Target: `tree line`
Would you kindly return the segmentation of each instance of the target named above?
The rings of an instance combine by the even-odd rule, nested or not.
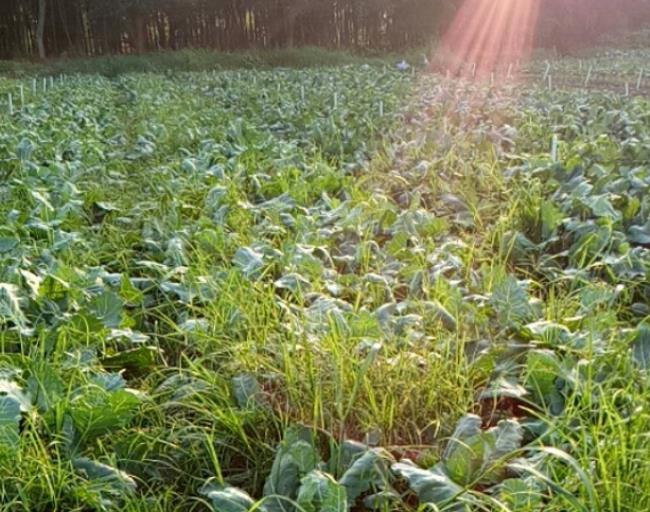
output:
[[[330,48],[397,50],[424,45],[440,36],[451,23],[463,0],[0,0],[0,58],[39,58],[79,55],[123,54],[186,48],[211,48],[223,50],[301,46],[318,46]],[[606,32],[634,28],[650,21],[650,0],[517,0],[540,4],[536,44],[567,49],[590,43]],[[504,0],[482,0],[496,2]]]

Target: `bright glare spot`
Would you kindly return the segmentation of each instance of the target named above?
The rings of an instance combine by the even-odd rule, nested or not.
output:
[[[494,74],[501,77],[504,72],[515,74],[522,63],[530,57],[541,0],[465,0],[450,28],[444,37],[436,61],[441,66],[445,66],[453,75],[475,76],[481,79]]]

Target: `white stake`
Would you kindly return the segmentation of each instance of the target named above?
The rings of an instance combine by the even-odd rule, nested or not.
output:
[[[510,79],[512,74],[512,63],[510,63],[508,67],[507,74],[507,78]]]
[[[629,82],[626,82],[625,85],[625,96],[629,98],[630,92]]]
[[[548,76],[548,87],[549,91],[551,91],[553,87],[553,83],[552,76],[550,73]]]
[[[491,72],[491,76],[490,81],[491,85],[494,85],[495,81],[495,73],[493,72]]]
[[[546,81],[546,80],[549,75],[551,68],[550,62],[546,61],[546,68],[544,73],[543,80]]]
[[[383,117],[384,113],[384,105],[382,100],[380,100],[379,105],[379,116],[382,117]]]
[[[24,87],[21,83],[19,87],[20,98],[20,102],[21,110],[24,108],[25,102],[24,91]]]
[[[590,81],[593,69],[593,66],[590,66],[588,70],[587,75],[585,81],[585,87],[587,87]]]
[[[333,105],[334,109],[337,109],[338,107],[338,95],[335,91],[333,101]]]
[[[304,85],[301,85],[300,91],[300,95],[301,101],[302,102],[304,103],[305,99],[305,90]]]
[[[36,93],[37,86],[37,82],[35,78],[33,79],[32,80],[32,94],[35,95]]]
[[[8,111],[10,116],[13,115],[13,102],[12,95],[10,92],[8,95]]]
[[[639,73],[636,85],[636,90],[640,90],[643,78],[644,73],[644,69],[642,68],[639,72]]]
[[[47,80],[44,76],[42,84],[43,86],[43,92],[46,92],[47,88]]]
[[[51,89],[54,85],[54,79],[51,75],[49,78],[50,86]]]
[[[557,162],[558,160],[558,139],[557,135],[554,134],[552,138],[551,149],[551,158],[553,162]]]

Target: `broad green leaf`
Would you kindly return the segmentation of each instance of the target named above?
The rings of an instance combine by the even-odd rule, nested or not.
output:
[[[311,432],[303,427],[293,427],[286,430],[283,440],[279,446],[269,475],[264,486],[264,496],[269,497],[265,502],[265,506],[268,512],[294,512],[295,507],[287,501],[274,496],[280,496],[292,499],[296,498],[300,484],[301,478],[316,468],[321,459],[314,445]]]
[[[481,419],[474,415],[469,415],[461,419],[443,455],[443,466],[447,475],[455,482],[467,486],[475,482],[492,483],[501,479],[502,471],[506,458],[520,448],[523,437],[522,429],[518,422],[512,420],[502,421],[495,427],[485,431],[481,430]]]
[[[25,270],[20,270],[20,273],[28,287],[31,293],[30,294],[31,298],[35,300],[38,299],[41,282],[43,281],[43,278],[29,271]]]
[[[249,278],[255,277],[262,271],[264,264],[263,254],[250,247],[246,247],[238,249],[233,258],[233,264],[241,270],[244,275]]]
[[[562,212],[558,209],[554,203],[545,200],[540,207],[540,214],[542,225],[542,238],[545,240],[551,237],[553,233],[560,224],[563,218]]]
[[[7,283],[0,283],[0,325],[10,323],[22,330],[27,328],[28,322],[26,317],[21,308],[21,299],[19,296],[19,289],[16,285]]]
[[[606,195],[593,195],[582,199],[583,203],[590,208],[594,216],[599,217],[604,217],[613,220],[619,220],[621,217],[621,213],[614,208]]]
[[[500,398],[505,398],[520,399],[524,397],[528,394],[525,388],[511,379],[504,376],[500,376],[489,383],[489,385],[479,394],[479,400],[496,400]]]
[[[206,196],[205,203],[205,208],[212,210],[216,209],[224,204],[228,194],[228,188],[223,186],[219,185],[214,187],[210,190]]]
[[[384,491],[381,491],[377,493],[366,496],[363,500],[363,505],[366,509],[376,511],[397,510],[401,499],[399,494],[392,490],[388,490]]]
[[[582,495],[579,497],[569,490],[560,482],[549,476],[540,468],[538,464],[527,458],[519,458],[509,464],[507,468],[521,475],[529,475],[542,484],[550,489],[555,493],[562,496],[571,506],[570,510],[574,510],[582,512],[588,512],[601,509],[597,495],[592,484],[592,480],[576,460],[565,452],[556,448],[543,446],[535,449],[540,455],[548,455],[560,462],[565,463],[580,480],[589,499],[585,500]]]
[[[247,374],[236,375],[232,380],[232,388],[235,399],[240,408],[249,408],[258,405],[262,402],[262,390],[257,380],[253,375]]]
[[[21,405],[19,401],[13,397],[8,395],[0,395],[0,454],[7,452],[12,453],[18,449],[19,441],[19,426],[21,415]]]
[[[94,297],[93,297],[88,306],[88,308],[105,327],[114,329],[119,328],[122,318],[122,302],[118,295],[111,291],[106,291]]]
[[[393,464],[392,470],[396,475],[406,480],[409,486],[417,496],[421,504],[430,503],[442,510],[464,510],[461,502],[466,492],[464,488],[452,481],[440,466],[436,466],[430,470],[420,468],[409,462],[402,462]]]
[[[525,261],[533,255],[537,250],[537,245],[534,243],[522,233],[518,231],[505,233],[502,243],[502,251],[509,255],[509,260],[516,262]]]
[[[482,435],[481,426],[482,421],[480,417],[473,415],[468,415],[460,420],[447,446],[443,455],[444,466],[449,477],[456,482],[466,485],[473,482],[484,463],[486,449]]]
[[[143,292],[134,286],[132,282],[126,274],[123,274],[120,278],[120,282],[119,293],[121,298],[126,302],[132,305],[136,305],[141,304],[144,298]]]
[[[279,289],[283,289],[288,290],[294,293],[305,292],[310,290],[311,286],[310,282],[298,273],[290,273],[283,276],[279,279],[274,282],[274,286]]]
[[[467,415],[459,420],[443,454],[443,459],[447,459],[451,457],[454,451],[460,447],[468,440],[480,434],[481,430],[482,421],[480,417],[476,415]]]
[[[6,253],[11,251],[18,246],[19,242],[17,238],[13,237],[0,237],[0,253]]]
[[[109,202],[97,201],[94,204],[100,209],[106,212],[116,212],[120,210],[115,204]]]
[[[348,503],[346,495],[346,488],[341,484],[336,482],[332,476],[321,471],[317,470],[313,470],[301,479],[301,484],[296,501],[299,506],[306,512],[347,512],[348,508]]]
[[[102,389],[106,391],[115,391],[127,388],[126,387],[126,381],[121,373],[117,372],[99,372],[101,373],[94,374],[90,377],[90,381],[94,384],[98,385]]]
[[[197,172],[196,160],[187,158],[181,162],[181,169],[185,172],[189,174],[192,174]]]
[[[543,495],[533,479],[529,478],[524,479],[520,478],[506,479],[499,486],[499,499],[513,512],[530,512],[537,511],[542,503]]]
[[[131,494],[136,490],[137,485],[134,479],[125,472],[118,469],[112,466],[95,461],[85,457],[74,458],[72,462],[75,469],[81,473],[88,479],[104,485],[110,490],[119,493]]]
[[[47,191],[31,190],[30,193],[33,199],[39,204],[43,206],[45,210],[47,210],[51,212],[56,211],[54,207],[51,203],[49,198],[49,194]]]
[[[628,239],[630,242],[642,245],[650,245],[650,220],[644,225],[635,225],[631,226],[628,232]]]
[[[29,378],[27,380],[27,388],[31,397],[33,397],[33,402],[40,412],[45,412],[49,410],[57,403],[65,393],[65,385],[58,370],[54,365],[47,363],[34,365],[31,369]]]
[[[444,306],[437,301],[429,301],[425,303],[425,305],[428,314],[434,319],[440,322],[445,329],[452,331],[456,331],[458,328],[457,320]]]
[[[31,396],[26,392],[15,382],[4,378],[0,378],[0,396],[6,396],[14,399],[19,403],[21,412],[28,412],[31,407]]]
[[[107,335],[107,339],[113,341],[118,341],[127,342],[136,346],[140,346],[150,340],[149,336],[140,332],[131,330],[129,327],[124,329],[111,329],[110,333]]]
[[[248,494],[241,490],[231,486],[217,484],[213,482],[209,482],[202,487],[199,492],[209,500],[212,506],[213,512],[247,512],[254,506],[255,502]]]
[[[346,440],[335,450],[334,450],[327,464],[327,471],[332,474],[336,475],[340,475],[350,468],[355,461],[365,453],[368,449],[368,445],[352,440]]]
[[[637,328],[636,335],[632,345],[632,356],[634,361],[638,367],[644,370],[650,369],[650,326],[643,324]]]
[[[524,332],[530,337],[542,341],[547,344],[558,345],[567,343],[571,337],[571,331],[566,326],[552,322],[546,321],[540,321],[527,324],[524,328]]]
[[[521,446],[523,439],[523,431],[521,426],[516,420],[501,420],[497,426],[490,429],[483,433],[484,438],[486,438],[488,443],[488,448],[484,464],[485,467],[491,466],[496,463],[503,464],[506,457],[513,455]]]
[[[75,427],[82,437],[88,440],[100,435],[106,434],[125,426],[130,422],[140,402],[138,395],[128,389],[119,389],[115,391],[106,391],[96,386],[92,386],[82,392],[70,402],[69,411]]]
[[[353,503],[359,496],[372,489],[376,490],[383,489],[389,485],[390,479],[390,465],[393,460],[392,456],[387,452],[381,449],[370,449],[354,461],[341,477],[340,482],[346,489],[349,502]]]
[[[16,148],[16,155],[20,161],[24,161],[29,160],[33,153],[35,149],[35,145],[30,139],[26,138],[22,138],[18,144]]]
[[[185,242],[181,236],[175,236],[167,241],[165,253],[165,263],[173,267],[180,267],[187,264],[187,259],[185,251]]]
[[[151,346],[140,346],[135,348],[127,350],[108,356],[102,358],[101,362],[104,368],[115,370],[120,370],[124,369],[137,370],[152,369],[161,353],[159,348]]]
[[[564,400],[557,388],[556,383],[560,373],[560,362],[558,357],[554,352],[547,350],[535,350],[528,353],[525,374],[524,385],[533,395],[538,403],[550,408],[551,412],[558,414],[562,411],[564,404]]]
[[[495,312],[500,325],[507,327],[518,326],[531,320],[537,314],[537,309],[528,294],[526,287],[512,276],[507,276],[494,287],[490,298],[490,302]]]

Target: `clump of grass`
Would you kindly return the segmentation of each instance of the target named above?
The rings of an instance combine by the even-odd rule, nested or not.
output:
[[[129,73],[197,72],[201,71],[243,69],[268,69],[276,67],[299,68],[334,67],[346,65],[372,64],[379,65],[389,63],[395,58],[391,55],[365,56],[341,50],[329,50],[313,47],[300,48],[257,50],[245,50],[230,52],[225,52],[203,49],[189,49],[173,51],[160,51],[137,55],[113,55],[93,57],[73,57],[52,59],[44,62],[0,61],[0,74],[15,77],[45,76],[67,74],[97,74],[109,77],[114,77]]]

